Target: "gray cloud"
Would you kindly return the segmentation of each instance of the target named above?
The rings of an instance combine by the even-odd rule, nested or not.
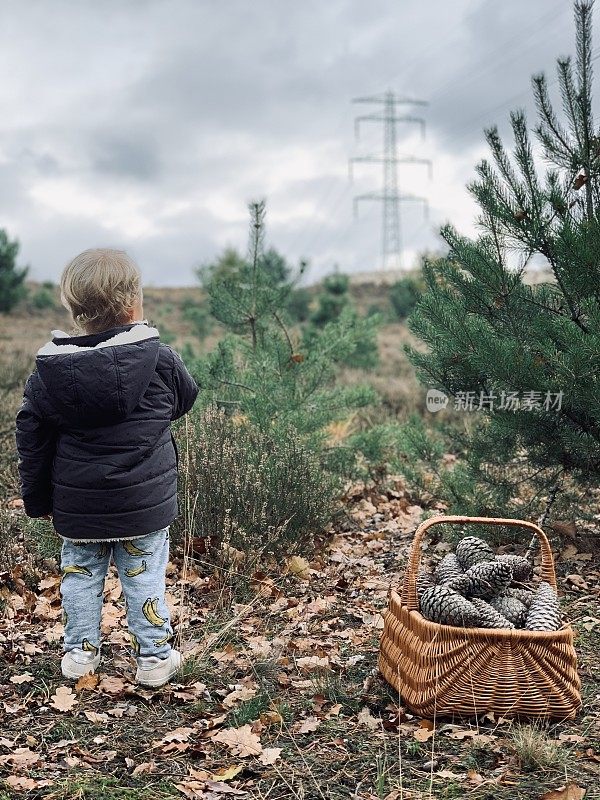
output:
[[[494,0],[420,3],[416,0],[335,0],[331,2],[278,0],[212,2],[208,0],[107,1],[101,5],[55,0],[51,18],[40,0],[3,7],[0,28],[0,63],[14,79],[0,87],[0,223],[23,242],[23,254],[37,277],[56,278],[66,260],[80,249],[104,243],[126,247],[137,255],[150,282],[190,283],[194,265],[217,254],[227,244],[246,248],[246,202],[256,196],[268,197],[268,240],[295,262],[308,256],[314,278],[338,263],[342,270],[370,269],[379,266],[380,207],[366,203],[357,222],[352,217],[352,194],[377,189],[381,175],[375,167],[357,167],[354,186],[347,181],[346,164],[349,155],[379,150],[382,129],[366,124],[359,144],[353,140],[353,115],[373,109],[350,104],[352,97],[393,89],[431,104],[418,112],[427,120],[427,139],[421,143],[411,126],[400,127],[399,151],[434,158],[434,182],[429,184],[420,168],[407,167],[400,172],[402,189],[430,196],[431,222],[424,221],[420,208],[407,203],[402,210],[402,236],[407,252],[440,245],[436,227],[449,218],[468,233],[475,212],[464,188],[484,147],[483,127],[496,121],[506,134],[509,109],[522,105],[532,113],[530,74],[544,69],[552,79],[556,57],[574,50],[574,26],[569,2]]]

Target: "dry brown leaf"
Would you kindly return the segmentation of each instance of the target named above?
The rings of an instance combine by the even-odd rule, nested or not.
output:
[[[547,792],[541,796],[540,800],[583,800],[586,794],[586,789],[578,786],[574,783],[569,783],[569,784],[558,789]]]
[[[209,776],[208,780],[219,781],[228,781],[234,778],[244,769],[243,765],[233,765],[227,768],[223,768],[214,773]]]
[[[577,533],[577,529],[575,521],[555,521],[548,526],[557,534],[572,539],[576,537]]]
[[[213,737],[213,741],[218,741],[228,746],[234,754],[243,757],[260,754],[262,750],[262,746],[260,742],[259,736],[252,732],[250,724],[247,724],[236,729],[230,728],[220,731]]]
[[[18,747],[10,753],[6,755],[0,756],[0,763],[11,763],[16,766],[24,766],[28,767],[40,760],[40,756],[28,747]]]
[[[135,776],[142,774],[152,773],[156,771],[156,762],[152,760],[153,761],[148,762],[144,762],[136,766],[133,770],[131,774]]]
[[[279,759],[283,748],[265,748],[260,755],[259,760],[263,765],[270,765],[274,763]]]
[[[330,669],[329,659],[327,657],[311,656],[297,658],[297,664],[299,669],[304,672],[308,672],[321,669]]]
[[[75,691],[78,692],[84,689],[92,690],[98,685],[99,681],[99,677],[97,673],[89,672],[78,679],[75,685]]]
[[[240,685],[226,696],[223,701],[224,707],[233,708],[238,703],[250,699],[256,695],[256,688]]]
[[[371,730],[375,730],[380,728],[381,724],[380,720],[372,716],[368,708],[364,707],[357,716],[359,724],[364,726]]]
[[[84,715],[90,722],[95,723],[107,722],[109,718],[106,713],[100,713],[92,711],[84,711]]]
[[[467,775],[469,782],[475,786],[481,785],[485,780],[483,776],[473,769],[468,769]]]
[[[32,681],[34,680],[34,676],[27,672],[19,675],[15,675],[11,676],[10,681],[15,684],[21,684]]]
[[[416,740],[420,742],[424,742],[427,741],[434,735],[435,731],[434,729],[430,730],[425,728],[420,727],[415,730],[413,735]]]
[[[319,726],[321,724],[319,719],[314,716],[310,716],[303,721],[297,728],[297,732],[301,734],[312,732],[316,730]]]
[[[436,777],[439,777],[452,779],[456,779],[460,780],[465,778],[465,773],[456,773],[446,769],[442,769],[434,773]]]
[[[287,567],[289,572],[302,580],[308,580],[310,577],[310,567],[309,563],[305,558],[298,556],[292,556],[287,563]]]
[[[161,743],[167,743],[176,741],[178,742],[182,742],[186,741],[189,737],[195,730],[194,728],[190,727],[179,727],[168,733],[162,738]]]
[[[558,741],[564,742],[577,743],[582,743],[586,741],[585,737],[575,734],[561,733],[558,737]]]
[[[77,704],[77,698],[70,687],[64,686],[58,686],[55,693],[51,698],[50,704],[59,711],[64,712],[70,711]]]
[[[101,680],[98,684],[98,690],[111,694],[118,694],[124,691],[126,684],[122,679],[116,676],[103,675]]]
[[[5,783],[15,789],[20,791],[25,790],[31,790],[37,788],[37,783],[34,779],[22,776],[10,775],[4,779]]]
[[[282,716],[278,711],[274,710],[269,710],[262,713],[259,718],[262,724],[266,726],[273,724],[281,724],[283,720]]]

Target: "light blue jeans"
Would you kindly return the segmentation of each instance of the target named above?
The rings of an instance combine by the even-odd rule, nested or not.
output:
[[[136,656],[155,656],[167,658],[171,649],[170,641],[173,635],[169,612],[165,602],[165,572],[169,557],[169,527],[130,540],[103,542],[77,543],[64,539],[61,552],[62,577],[60,590],[62,599],[64,634],[64,651],[80,648],[97,654],[101,644],[101,617],[104,583],[112,557],[120,578],[124,595],[132,654]]]

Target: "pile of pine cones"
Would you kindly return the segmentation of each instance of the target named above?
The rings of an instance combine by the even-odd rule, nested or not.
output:
[[[459,542],[454,553],[448,553],[438,564],[433,575],[423,570],[417,575],[417,594],[422,615],[429,620],[442,624],[465,627],[524,629],[535,631],[553,631],[561,627],[561,615],[557,594],[548,582],[532,583],[533,564],[525,557],[509,554],[496,555],[490,545],[480,538],[469,536]]]

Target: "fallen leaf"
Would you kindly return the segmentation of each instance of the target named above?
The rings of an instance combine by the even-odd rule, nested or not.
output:
[[[78,692],[84,689],[95,689],[99,682],[99,678],[98,674],[89,672],[78,679],[75,685],[75,691]]]
[[[22,684],[34,680],[34,676],[27,672],[25,673],[11,676],[10,681],[15,684]]]
[[[98,689],[103,692],[106,692],[110,694],[118,694],[124,691],[126,684],[122,679],[116,676],[103,675],[101,680],[98,684]]]
[[[306,559],[299,556],[292,556],[287,563],[287,567],[290,573],[303,580],[308,580],[310,577],[310,567],[309,563]]]
[[[413,736],[416,740],[420,742],[424,742],[430,739],[434,735],[435,731],[434,729],[430,730],[423,728],[417,728],[414,732]]]
[[[442,769],[433,773],[438,777],[453,779],[465,779],[465,773],[456,773],[446,769]]]
[[[542,795],[540,800],[583,800],[586,794],[586,789],[580,787],[573,783],[569,783],[569,784],[558,789],[549,791]]]
[[[571,734],[561,733],[558,737],[558,741],[564,742],[577,743],[581,743],[586,741],[585,737],[575,734]]]
[[[475,786],[481,785],[485,780],[482,775],[477,772],[473,769],[468,769],[467,775],[469,782]]]
[[[318,728],[320,724],[320,720],[314,716],[310,716],[303,721],[297,728],[297,732],[302,734],[307,733],[313,732]]]
[[[227,781],[231,780],[237,776],[243,769],[243,765],[234,765],[222,769],[210,775],[209,780],[220,781]]]
[[[33,779],[27,777],[11,775],[4,779],[5,783],[15,789],[20,790],[31,790],[37,788],[37,782]]]
[[[264,748],[258,760],[264,765],[270,765],[279,759],[283,748]]]
[[[70,687],[64,686],[58,686],[55,693],[51,698],[50,704],[59,711],[64,712],[70,711],[77,704],[77,698]]]
[[[40,760],[40,756],[28,747],[19,747],[12,752],[6,755],[0,756],[0,763],[12,763],[13,765],[24,766],[28,767]]]
[[[109,718],[106,713],[100,713],[92,711],[84,711],[84,715],[89,721],[94,723],[107,722]]]
[[[152,773],[156,771],[156,764],[153,760],[149,762],[144,762],[136,766],[131,773],[134,777],[140,774],[145,774]]]
[[[381,724],[379,719],[372,716],[368,708],[364,707],[357,716],[359,724],[363,725],[371,730],[375,730],[379,728]]]
[[[190,734],[194,732],[194,728],[188,727],[180,727],[168,733],[162,738],[161,742],[166,743],[175,741],[182,742],[186,741],[189,738]]]
[[[256,695],[256,689],[254,688],[242,685],[236,688],[225,697],[223,701],[223,705],[228,708],[233,708],[238,703],[250,699]]]
[[[329,659],[327,657],[311,656],[297,658],[297,664],[299,669],[304,672],[308,672],[320,669],[330,669]]]
[[[228,746],[233,753],[242,757],[261,754],[262,746],[260,742],[259,736],[252,732],[250,724],[247,724],[236,729],[230,728],[220,731],[213,737],[213,741],[218,741]]]

